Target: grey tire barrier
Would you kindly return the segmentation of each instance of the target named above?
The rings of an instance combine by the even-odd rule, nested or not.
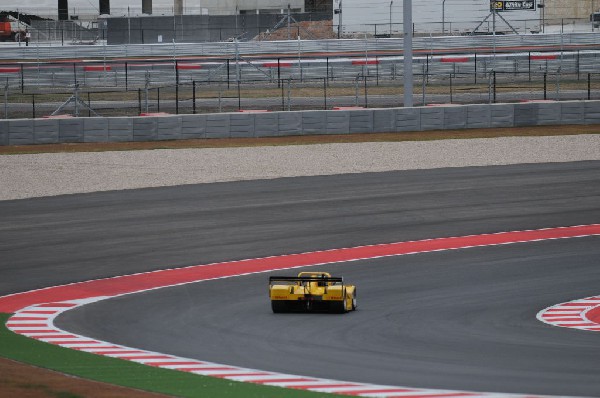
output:
[[[122,117],[17,119],[0,121],[0,146],[67,143],[133,142],[209,138],[244,138],[328,134],[379,133],[503,127],[585,124],[600,124],[600,101],[573,101],[555,102],[550,101],[507,104],[445,105],[407,108],[353,109],[287,112],[229,113],[186,115],[155,115],[139,117]]]

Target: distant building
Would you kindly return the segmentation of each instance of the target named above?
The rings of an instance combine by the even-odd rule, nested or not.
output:
[[[600,11],[600,1],[585,0],[538,0],[538,3],[545,4],[544,13],[545,20],[552,21],[551,23],[558,23],[563,20],[588,19],[591,13]]]
[[[0,0],[0,10],[15,11],[47,17],[54,19],[96,19],[99,15],[122,16],[157,15],[224,15],[247,14],[283,13],[290,7],[292,12],[331,12],[333,0],[128,0],[122,1],[108,0],[26,0],[19,2],[12,0]]]

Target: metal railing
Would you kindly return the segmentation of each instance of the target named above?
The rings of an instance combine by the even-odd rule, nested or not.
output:
[[[42,44],[34,41],[28,46],[1,45],[1,60],[18,60],[41,61],[56,59],[98,59],[152,57],[169,57],[173,58],[194,56],[201,57],[211,56],[224,57],[232,57],[238,54],[245,56],[265,54],[298,55],[337,53],[399,53],[403,46],[402,38],[368,38],[366,39],[273,41],[247,42],[185,43],[147,44],[110,46],[100,39],[96,45],[71,45],[62,47],[58,52],[55,46]],[[524,51],[551,48],[557,50],[579,48],[600,48],[600,33],[574,33],[569,34],[474,36],[414,37],[413,42],[414,51],[425,53],[454,52],[471,52],[473,48],[490,52],[514,51],[520,48]]]

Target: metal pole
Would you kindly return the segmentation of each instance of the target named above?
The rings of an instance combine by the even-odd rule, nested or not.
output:
[[[391,0],[390,2],[389,9],[390,7],[389,18],[389,31],[390,39],[392,36],[392,12],[393,0]]]
[[[291,40],[291,23],[290,10],[291,6],[292,5],[288,4],[287,11],[287,28],[288,40]]]
[[[5,97],[4,116],[5,119],[8,119],[8,109],[9,85],[9,79],[7,76],[6,80],[4,96]]]
[[[442,3],[442,34],[446,33],[445,32],[445,1],[447,0],[443,0]]]
[[[196,114],[196,83],[195,79],[192,83],[193,91],[192,96],[193,94],[193,114]]]
[[[404,49],[403,53],[404,57],[404,107],[413,107],[413,81],[412,60],[413,56],[412,41],[413,36],[412,23],[412,0],[403,0],[403,24],[404,36],[403,43]]]
[[[342,0],[339,0],[339,10],[338,14],[339,16],[338,27],[337,38],[340,39],[342,31],[343,31],[342,22]]]
[[[496,103],[497,85],[496,76],[496,72],[494,69],[493,74],[493,103]]]
[[[324,96],[324,110],[327,110],[327,77],[323,78]]]

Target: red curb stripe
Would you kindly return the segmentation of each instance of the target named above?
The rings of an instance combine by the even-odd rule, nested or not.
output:
[[[354,60],[353,62],[352,60],[352,65],[376,65],[380,63],[380,61],[378,60]]]
[[[592,322],[597,323],[595,324],[600,324],[600,305],[595,308],[589,311],[585,314],[585,317]]]
[[[198,64],[178,64],[177,67],[178,70],[198,70],[202,68],[202,66]]]
[[[557,55],[531,55],[530,58],[532,60],[553,60],[557,59]]]
[[[113,296],[161,287],[244,274],[287,269],[295,267],[342,262],[383,257],[485,246],[587,236],[600,234],[600,224],[580,226],[466,236],[376,245],[297,254],[211,264],[137,274],[54,287],[2,297],[0,297],[0,312],[11,313],[40,302],[75,300],[101,296]],[[71,307],[76,305],[53,303],[40,306]]]
[[[439,60],[443,63],[464,63],[469,61],[469,57],[444,57]]]
[[[99,72],[110,71],[112,70],[112,66],[108,65],[104,66],[84,66],[84,71],[89,72]]]
[[[280,67],[284,68],[291,67],[292,65],[292,63],[286,62],[287,63],[268,62],[267,63],[263,63],[262,66],[268,68],[273,68]]]

